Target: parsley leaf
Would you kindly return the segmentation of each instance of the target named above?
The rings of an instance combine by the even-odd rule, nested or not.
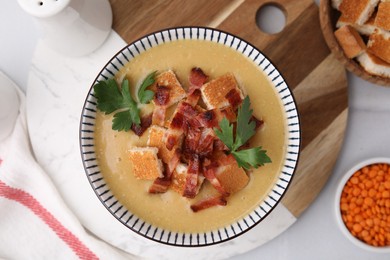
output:
[[[157,72],[158,71],[154,71],[148,75],[147,76],[142,83],[138,90],[138,99],[142,104],[146,104],[150,102],[153,98],[154,96],[154,92],[150,90],[145,89],[155,83],[155,76]]]
[[[260,147],[256,147],[247,149],[238,150],[241,146],[245,144],[255,133],[255,128],[256,126],[254,121],[251,121],[253,111],[250,107],[250,101],[248,96],[246,96],[240,108],[238,109],[237,122],[235,137],[235,139],[233,135],[233,125],[225,118],[222,119],[219,124],[220,130],[214,127],[214,132],[223,143],[229,148],[231,153],[235,158],[237,162],[239,167],[242,167],[248,170],[251,167],[257,168],[264,165],[266,163],[270,163],[271,159],[267,155],[265,150]]]
[[[267,156],[266,152],[264,149],[263,151],[261,147],[256,147],[252,148],[238,151],[233,151],[232,153],[235,158],[237,162],[239,167],[242,167],[248,170],[251,166],[255,168],[262,166],[266,163],[270,163],[271,159]]]
[[[255,134],[255,130],[256,124],[254,121],[250,121],[253,111],[250,107],[250,101],[248,96],[246,96],[242,104],[238,109],[237,122],[237,127],[236,136],[233,148],[234,151],[244,144]]]
[[[130,90],[128,80],[126,79],[127,80],[123,80],[121,88],[122,95],[123,97],[123,103],[125,107],[129,109],[131,121],[137,125],[140,125],[141,122],[140,117],[140,112],[137,106],[137,104],[133,99],[130,93]],[[131,128],[131,123],[130,126]]]
[[[112,127],[113,130],[122,131],[129,131],[130,127],[131,129],[131,124],[128,123],[131,122],[132,122],[131,115],[129,111],[129,110],[125,111],[117,112],[118,113],[114,114],[114,117],[112,121],[113,122]]]
[[[94,87],[94,93],[98,101],[97,106],[97,108],[106,114],[109,114],[121,108],[122,100],[123,99],[121,95],[121,93],[115,80],[113,79],[109,79],[107,80],[98,82]]]
[[[216,134],[221,140],[230,150],[234,150],[233,147],[233,125],[231,125],[226,117],[224,117],[219,124],[221,129],[222,130],[220,130],[216,128],[214,130]]]
[[[130,91],[129,84],[128,80],[123,80],[120,90],[117,84],[114,79],[109,79],[105,81],[101,81],[94,86],[94,93],[97,100],[97,108],[106,114],[109,114],[118,111],[118,112],[114,114],[112,129],[120,131],[128,131],[131,127],[133,123],[137,125],[141,124],[140,116],[140,112],[137,106],[137,104],[132,97]]]

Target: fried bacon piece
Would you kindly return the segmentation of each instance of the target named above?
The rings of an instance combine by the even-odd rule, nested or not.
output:
[[[149,115],[142,117],[141,118],[141,123],[140,125],[132,124],[131,128],[136,135],[138,136],[142,136],[142,135],[149,127],[152,123],[152,114],[149,114]]]
[[[192,68],[190,74],[189,79],[190,85],[199,89],[208,79],[208,76],[203,72],[201,68],[197,67],[193,67],[195,68]]]
[[[214,143],[213,148],[214,152],[221,151],[228,151],[229,149],[219,138],[215,138],[214,141]]]
[[[195,151],[198,154],[203,157],[206,157],[211,155],[213,151],[213,147],[215,136],[214,131],[210,128],[206,128],[201,132],[201,136],[199,140],[199,143]]]
[[[155,105],[160,106],[165,106],[168,104],[170,95],[170,88],[169,88],[165,86],[157,85],[155,94],[154,99],[154,101]]]
[[[198,177],[200,169],[200,163],[199,156],[195,153],[193,157],[189,162],[188,168],[187,172],[186,181],[183,193],[183,196],[189,198],[193,198],[196,196],[197,192]]]
[[[195,107],[198,103],[199,100],[201,96],[201,91],[198,89],[196,89],[192,91],[191,94],[188,95],[186,101],[188,103],[192,106]]]
[[[194,128],[199,124],[194,120],[195,116],[200,112],[196,109],[186,102],[183,101],[179,103],[173,116],[166,134],[166,146],[168,150],[172,150],[175,145],[179,144],[182,139],[184,133],[187,133],[189,126]]]
[[[261,127],[263,126],[264,122],[263,120],[259,119],[258,119],[254,116],[252,116],[250,120],[250,121],[254,121],[256,125],[255,126],[255,130],[257,130]]]
[[[200,129],[198,128],[189,128],[187,132],[187,134],[183,142],[183,155],[187,158],[189,159],[196,150],[198,146],[202,133]]]
[[[191,209],[193,212],[197,212],[201,210],[209,208],[215,206],[219,205],[222,206],[226,206],[227,204],[226,198],[222,195],[219,195],[219,196],[207,198],[196,203],[192,205],[191,204]]]
[[[203,174],[204,176],[212,185],[219,193],[226,197],[230,194],[226,192],[220,182],[217,178],[216,176],[216,172],[219,166],[220,166],[218,162],[216,161],[211,162],[209,159],[205,159],[203,163]]]
[[[174,173],[173,172],[178,164],[179,164],[181,155],[181,150],[180,148],[176,148],[175,152],[174,153],[167,166],[168,166],[170,173]]]
[[[228,106],[221,109],[216,109],[208,110],[199,114],[196,118],[200,125],[204,127],[211,128],[218,127],[220,121],[225,117],[230,121],[228,122],[235,122],[236,120],[236,115],[232,107]]]
[[[209,128],[195,128],[189,127],[187,134],[184,139],[183,144],[183,157],[184,161],[189,161],[193,156],[193,154],[197,154],[202,158],[209,156],[213,153],[215,135],[213,130]]]
[[[164,177],[162,178],[157,178],[153,183],[151,187],[150,187],[148,192],[152,194],[165,193],[168,189],[171,183],[171,179],[169,179]]]
[[[237,117],[235,112],[233,108],[234,107],[229,106],[224,108],[223,108],[217,111],[217,114],[220,120],[222,120],[223,117],[226,117],[232,124],[232,122],[236,122]]]
[[[174,146],[178,145],[180,142],[183,136],[185,123],[185,119],[183,114],[179,112],[176,112],[173,117],[171,121],[168,129],[166,133],[165,138],[166,147],[168,150],[172,150]]]
[[[181,153],[180,149],[176,149],[175,152],[168,165],[164,163],[164,176],[161,178],[157,178],[149,189],[149,193],[165,193],[168,189],[171,184],[172,180],[172,176],[173,172],[180,161],[180,157]]]
[[[229,103],[233,108],[237,108],[242,102],[242,100],[240,92],[236,89],[231,89],[225,96]]]
[[[205,127],[214,127],[218,125],[216,110],[208,110],[204,112],[199,114],[196,118],[201,125]]]
[[[188,103],[184,101],[179,103],[177,109],[175,110],[181,113],[188,119],[189,119],[198,115],[199,113],[199,111]]]
[[[172,172],[170,172],[169,167],[167,167],[164,163],[164,177],[155,179],[152,185],[149,189],[149,193],[155,194],[158,193],[165,193],[168,189],[171,183],[172,179]]]
[[[168,87],[157,85],[155,94],[154,98],[155,108],[153,112],[152,119],[152,123],[158,125],[162,126],[164,125],[166,110],[166,106],[169,102],[170,90]]]
[[[196,67],[192,69],[190,73],[189,78],[190,85],[188,94],[187,98],[187,102],[193,106],[196,106],[201,96],[200,88],[201,88],[203,84],[207,81],[208,77],[200,68]]]

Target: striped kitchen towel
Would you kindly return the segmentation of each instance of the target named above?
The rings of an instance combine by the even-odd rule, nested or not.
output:
[[[98,239],[86,231],[64,202],[48,176],[35,160],[32,154],[28,137],[25,108],[25,98],[23,93],[17,88],[21,103],[20,111],[12,134],[5,140],[0,142],[0,258],[11,259],[128,259],[133,257]]]

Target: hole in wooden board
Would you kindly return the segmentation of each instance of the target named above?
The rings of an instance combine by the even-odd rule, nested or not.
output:
[[[256,23],[259,29],[264,32],[268,34],[276,34],[280,32],[284,29],[286,22],[286,13],[282,6],[278,5],[280,4],[270,2],[263,5],[259,8],[256,14]]]

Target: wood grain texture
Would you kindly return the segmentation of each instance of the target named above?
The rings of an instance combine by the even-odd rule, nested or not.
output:
[[[234,1],[218,0],[198,0],[194,1],[184,0],[150,0],[146,1],[132,0],[110,0],[113,11],[113,28],[125,41],[129,43],[149,33],[165,28],[177,26],[206,26],[216,19],[219,14],[229,7],[230,4],[234,4]]]
[[[347,117],[347,108],[332,121],[330,125],[325,129],[302,150],[300,155],[300,159],[293,181],[286,194],[282,200],[282,204],[287,207],[294,216],[299,217],[307,207],[311,204],[323,187],[331,173],[333,167],[337,159],[341,144],[343,139]]]
[[[168,27],[189,25],[214,26],[243,38],[258,48],[269,57],[279,70],[292,90],[298,106],[302,132],[302,147],[297,169],[292,182],[281,203],[295,216],[299,217],[302,213],[313,201],[322,189],[331,173],[341,147],[346,126],[348,111],[348,103],[347,82],[344,68],[330,52],[321,33],[319,20],[318,7],[310,0],[295,1],[291,0],[277,0],[271,1],[283,10],[287,17],[285,29],[277,34],[269,35],[261,31],[256,24],[256,15],[260,7],[267,4],[268,0],[204,1],[181,1],[177,0],[167,1],[135,1],[111,0],[114,13],[114,29],[129,43],[145,34]]]
[[[345,76],[345,72],[342,66],[332,55],[328,55],[306,78],[297,85],[293,92],[298,106],[302,131],[301,152],[298,165],[292,182],[282,202],[294,216],[300,216],[303,212],[313,201],[321,190],[329,176],[331,175],[333,167],[337,160],[342,144],[347,121],[348,109],[348,100],[347,85]]]
[[[218,27],[241,37],[250,42],[262,50],[277,66],[292,89],[323,59],[330,53],[319,30],[318,9],[312,1],[299,1],[300,5],[306,9],[302,10],[298,9],[286,4],[286,2],[293,2],[291,1],[279,1],[278,4],[283,6],[283,10],[286,10],[287,20],[286,27],[280,33],[273,35],[269,35],[263,32],[258,28],[254,19],[259,8],[264,5],[268,1],[260,0],[250,0],[245,2],[231,15],[232,19],[227,19]],[[291,65],[299,63],[299,67]],[[240,11],[245,15],[239,15]],[[250,30],[244,28],[249,26]]]

